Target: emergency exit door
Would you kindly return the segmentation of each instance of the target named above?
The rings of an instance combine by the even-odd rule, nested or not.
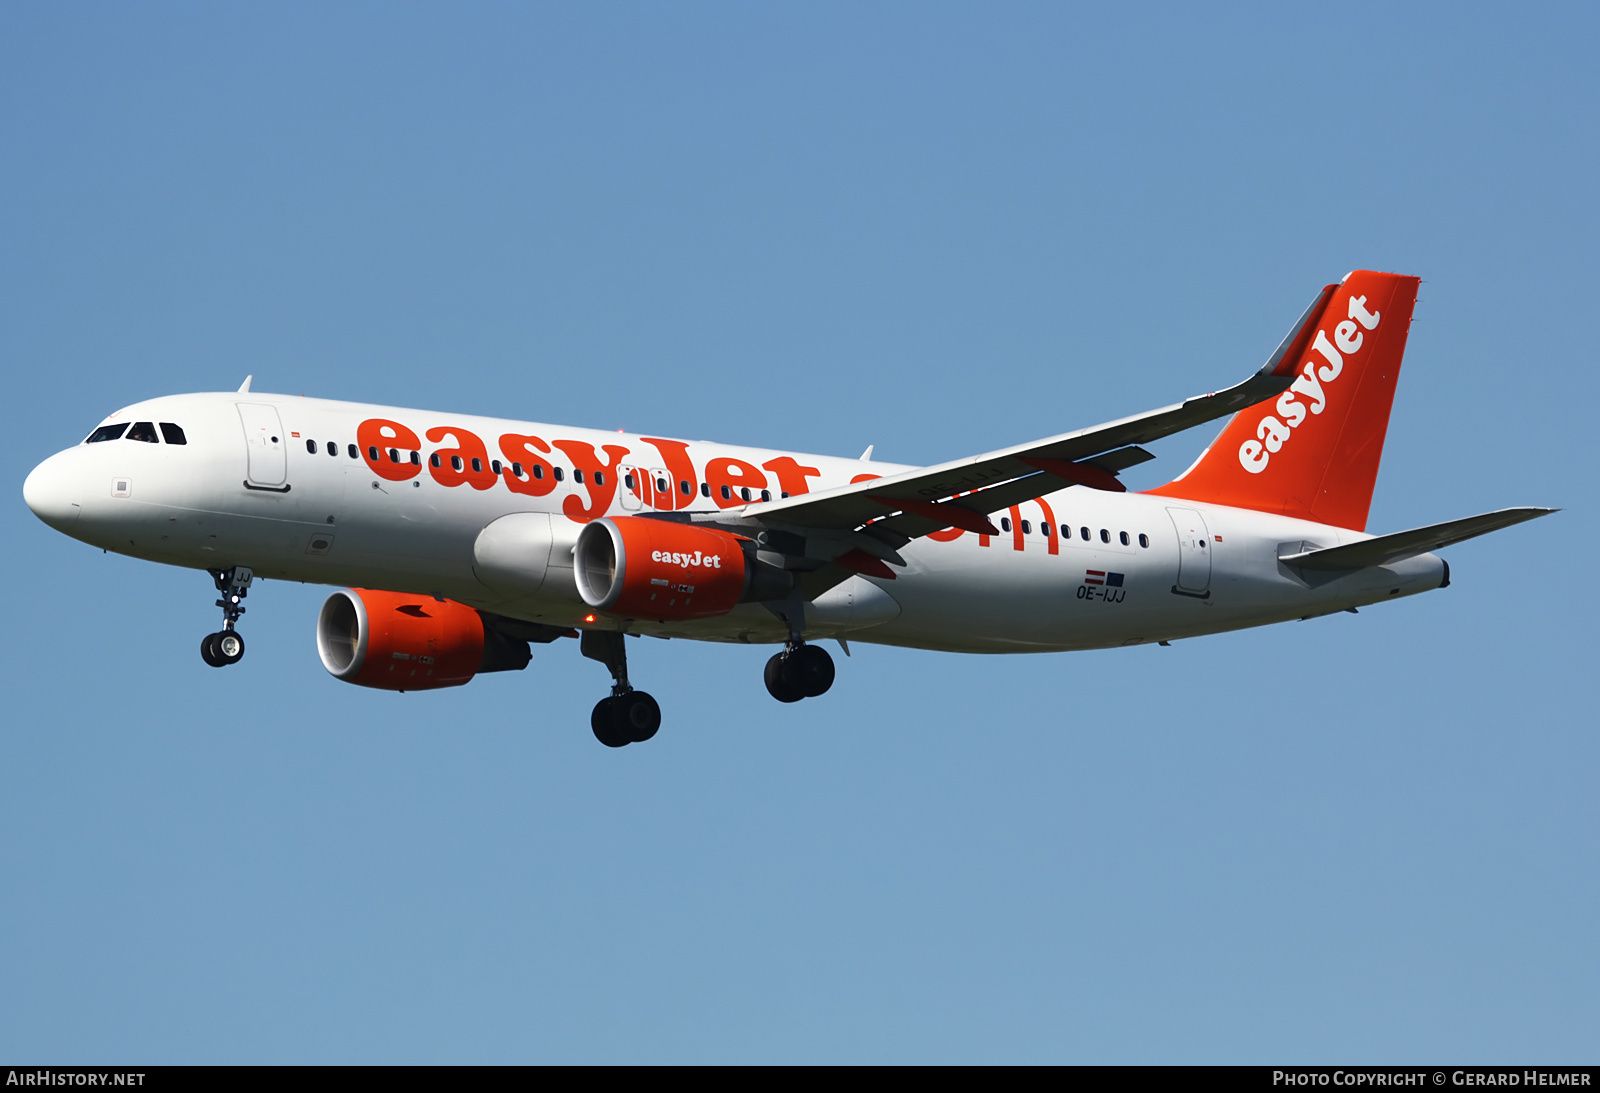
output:
[[[1179,561],[1177,579],[1172,589],[1174,593],[1202,598],[1209,598],[1209,585],[1212,569],[1210,536],[1203,517],[1198,511],[1179,508],[1168,508],[1177,535],[1179,548]]]
[[[239,403],[237,407],[243,429],[247,450],[247,476],[244,485],[248,488],[288,493],[286,446],[280,420],[276,408],[269,404]]]

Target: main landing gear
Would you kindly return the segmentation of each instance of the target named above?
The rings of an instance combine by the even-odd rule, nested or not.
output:
[[[827,692],[835,680],[835,667],[831,657],[823,648],[805,643],[805,607],[797,590],[786,600],[766,605],[788,628],[788,639],[783,650],[769,659],[764,669],[764,680],[769,693],[780,702],[792,703],[808,697],[817,697]]]
[[[204,638],[201,644],[201,655],[206,664],[219,668],[237,663],[244,655],[245,646],[243,637],[234,629],[238,620],[245,612],[242,602],[253,579],[253,570],[241,566],[222,570],[210,570],[221,597],[215,604],[223,610],[224,618],[223,629]]]
[[[659,705],[648,693],[633,690],[627,679],[625,635],[619,632],[591,630],[582,632],[581,652],[584,657],[599,661],[605,665],[614,679],[611,695],[596,704],[591,716],[591,726],[595,736],[602,744],[614,748],[651,739],[660,728],[661,716]]]
[[[764,680],[769,693],[780,702],[792,703],[808,697],[817,697],[827,692],[834,682],[835,668],[832,658],[824,648],[792,640],[784,650],[770,658],[765,667]]]

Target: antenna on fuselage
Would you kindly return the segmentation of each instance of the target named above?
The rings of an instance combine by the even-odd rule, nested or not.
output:
[[[253,374],[251,375],[247,375],[243,382],[238,389],[238,393],[249,393],[250,391]]]
[[[871,459],[876,444],[869,444],[865,450],[859,458],[860,461],[867,461]]]

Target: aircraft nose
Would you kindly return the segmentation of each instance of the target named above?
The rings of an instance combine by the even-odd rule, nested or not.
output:
[[[69,465],[68,453],[58,453],[38,465],[28,476],[23,485],[24,500],[30,509],[41,521],[58,530],[66,531],[77,519],[81,511],[81,502],[75,476]]]

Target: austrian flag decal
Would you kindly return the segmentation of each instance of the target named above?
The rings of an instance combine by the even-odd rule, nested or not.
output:
[[[1122,603],[1126,595],[1124,584],[1125,574],[1118,572],[1087,569],[1082,583],[1077,587],[1076,595],[1079,600],[1091,600],[1109,604]]]

